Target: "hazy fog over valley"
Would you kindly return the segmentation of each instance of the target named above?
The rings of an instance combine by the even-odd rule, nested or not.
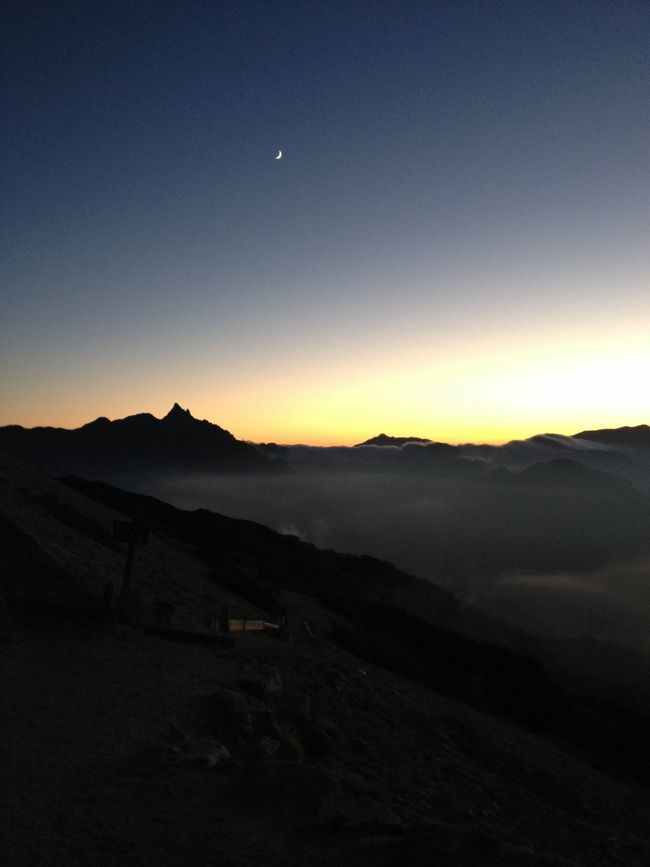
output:
[[[646,647],[650,626],[650,503],[647,492],[650,450],[626,445],[612,446],[576,437],[542,436],[500,447],[471,445],[455,448],[439,443],[407,443],[396,446],[365,445],[355,448],[259,447],[280,462],[282,471],[260,475],[178,475],[156,480],[149,488],[152,493],[185,508],[206,508],[259,522],[322,547],[383,558],[412,573],[431,580],[507,620],[533,630],[561,635],[591,635]]]
[[[186,509],[206,508],[225,515],[251,520],[324,548],[387,560],[406,572],[434,582],[501,619],[534,632],[568,636],[592,636],[645,648],[650,633],[648,563],[650,559],[650,429],[647,425],[586,431],[574,435],[540,434],[499,446],[480,444],[453,445],[416,436],[397,437],[381,434],[351,448],[245,443],[214,423],[196,418],[176,403],[162,419],[145,412],[112,422],[102,417],[75,429],[0,427],[0,449],[58,476],[76,475],[151,494]]]

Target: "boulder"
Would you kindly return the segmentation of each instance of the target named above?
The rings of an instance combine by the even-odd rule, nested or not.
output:
[[[333,792],[324,798],[319,807],[319,817],[321,821],[327,824],[342,828],[377,827],[397,827],[401,825],[401,820],[391,808],[369,795],[363,795],[356,797],[338,790]]]
[[[223,689],[215,696],[213,708],[214,712],[213,722],[216,730],[215,734],[224,734],[228,737],[251,737],[253,733],[252,717],[249,703],[246,697],[235,690]]]
[[[300,726],[299,732],[300,738],[307,754],[314,757],[319,757],[330,753],[334,748],[334,741],[325,730],[315,725]]]
[[[254,733],[257,735],[267,735],[273,737],[279,736],[279,729],[278,722],[273,712],[267,708],[260,709],[251,711],[251,721]]]
[[[5,600],[0,595],[0,642],[8,642],[10,638],[12,625],[9,608]]]
[[[171,744],[178,747],[182,747],[190,741],[189,735],[181,729],[174,723],[170,723],[168,728],[167,739]]]
[[[372,748],[364,738],[357,736],[351,738],[350,745],[353,750],[360,755],[370,755],[372,752]]]
[[[284,688],[283,681],[278,671],[275,667],[267,666],[263,666],[258,668],[248,667],[242,673],[238,681],[239,687],[252,695],[258,698],[266,700],[278,698],[283,694]]]
[[[327,733],[330,738],[335,741],[340,737],[341,731],[339,727],[329,718],[320,714],[314,718],[314,724]]]
[[[278,753],[278,757],[270,758],[266,761],[250,763],[237,785],[237,792],[247,805],[261,804],[282,810],[289,807],[296,816],[301,815],[305,820],[315,818],[320,804],[326,796],[336,789],[338,784],[330,773],[309,763],[280,758]]]
[[[296,722],[305,722],[309,720],[310,716],[310,696],[306,693],[291,692],[283,695],[278,707],[277,712],[284,718]]]
[[[183,762],[187,764],[193,764],[197,766],[214,767],[223,763],[230,761],[231,757],[229,750],[222,744],[210,739],[205,740],[193,740],[188,742],[183,749]]]
[[[267,736],[264,736],[257,741],[257,745],[262,754],[271,757],[275,756],[278,752],[281,746],[280,742]]]

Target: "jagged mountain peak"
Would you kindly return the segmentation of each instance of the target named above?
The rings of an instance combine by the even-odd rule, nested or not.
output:
[[[194,420],[194,418],[189,409],[183,409],[176,401],[171,409],[163,419],[165,421],[171,421],[183,419]]]
[[[181,472],[237,472],[269,469],[273,463],[253,446],[237,439],[228,431],[208,421],[194,418],[189,411],[175,402],[168,414],[160,419],[149,413],[142,413],[111,421],[103,417],[75,430],[22,429],[0,428],[0,448],[19,459],[36,465],[55,475],[73,474],[108,480],[118,480],[132,484],[134,480]]]

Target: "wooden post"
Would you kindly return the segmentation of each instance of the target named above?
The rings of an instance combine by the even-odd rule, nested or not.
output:
[[[143,545],[147,544],[149,532],[149,526],[139,521],[140,509],[139,502],[136,507],[133,521],[114,520],[113,536],[116,541],[128,543],[124,575],[117,604],[114,609],[116,621],[121,617],[142,619],[142,604],[133,593],[132,586],[136,545]]]
[[[279,629],[279,633],[280,639],[287,642],[291,642],[291,634],[289,626],[289,619],[286,612],[282,611],[280,618]]]
[[[125,598],[131,584],[135,557],[135,549],[136,545],[135,534],[135,525],[137,524],[140,512],[140,504],[137,504],[133,520],[134,530],[128,543],[127,555],[121,593],[122,597]]]
[[[109,614],[113,611],[114,605],[114,590],[115,590],[113,581],[109,581],[104,584],[103,591],[103,600],[105,611]]]

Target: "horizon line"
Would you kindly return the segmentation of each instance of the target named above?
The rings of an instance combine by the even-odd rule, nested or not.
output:
[[[563,433],[557,430],[537,430],[524,436],[518,435],[484,439],[459,437],[439,438],[424,436],[420,433],[405,435],[386,434],[385,430],[368,436],[359,433],[359,436],[341,435],[341,439],[318,436],[317,441],[311,437],[292,441],[271,437],[258,439],[250,436],[233,434],[230,429],[209,418],[200,418],[194,415],[190,409],[183,407],[175,401],[172,408],[160,416],[148,411],[137,412],[111,418],[101,415],[71,427],[53,424],[37,424],[28,427],[17,422],[10,422],[0,427],[16,426],[28,430],[47,428],[72,431],[77,430],[101,419],[105,419],[111,423],[147,414],[160,422],[177,407],[196,421],[205,421],[226,430],[239,440],[254,445],[275,445],[279,447],[348,448],[360,445],[378,436],[387,436],[392,438],[417,441],[417,439],[457,446],[470,445],[501,446],[511,442],[522,441],[538,436],[555,436],[571,438],[587,431],[613,430],[649,426],[645,423],[610,426],[587,427],[569,434]]]

